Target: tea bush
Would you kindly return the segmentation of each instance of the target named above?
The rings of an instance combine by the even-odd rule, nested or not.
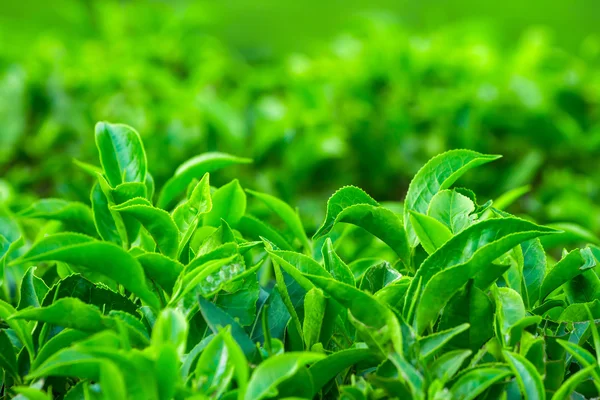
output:
[[[0,307],[0,361],[3,398],[124,399],[248,399],[284,398],[405,399],[588,398],[600,395],[599,338],[596,322],[600,317],[600,282],[597,265],[600,249],[593,244],[560,253],[563,247],[589,240],[584,232],[559,230],[517,217],[503,210],[523,192],[511,192],[493,201],[482,201],[470,190],[455,184],[467,170],[497,162],[499,157],[470,150],[452,150],[433,157],[414,175],[402,204],[381,204],[357,186],[344,186],[329,198],[323,223],[310,239],[295,207],[269,194],[243,187],[237,178],[217,188],[211,185],[213,176],[230,167],[247,168],[252,160],[224,153],[205,152],[181,164],[162,186],[154,184],[153,167],[138,133],[128,125],[97,123],[94,136],[100,163],[76,163],[93,181],[88,204],[59,198],[40,199],[16,213],[4,204],[0,209],[2,285]]]

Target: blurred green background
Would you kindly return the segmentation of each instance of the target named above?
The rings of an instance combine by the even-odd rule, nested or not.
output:
[[[144,137],[151,172],[160,186],[184,160],[205,151],[222,151],[254,158],[254,165],[214,176],[217,186],[238,175],[245,187],[272,193],[299,207],[310,231],[323,219],[326,198],[342,185],[357,184],[380,201],[401,201],[412,176],[427,159],[451,147],[505,155],[503,159],[467,176],[460,183],[474,188],[486,200],[523,185],[531,185],[531,192],[519,200],[509,211],[530,214],[540,222],[573,221],[597,233],[600,229],[600,38],[598,31],[599,2],[581,0],[568,2],[530,1],[485,2],[432,0],[421,2],[351,2],[201,1],[51,1],[0,1],[0,200],[19,210],[35,197],[60,197],[88,202],[89,178],[72,163],[73,158],[88,162],[97,161],[92,128],[99,119],[130,124]]]

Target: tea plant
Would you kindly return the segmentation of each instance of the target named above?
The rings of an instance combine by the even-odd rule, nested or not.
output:
[[[101,166],[75,162],[96,180],[90,192],[90,205],[58,199],[44,199],[15,214],[5,207],[0,209],[1,256],[0,359],[3,398],[122,399],[265,399],[269,398],[420,399],[573,398],[596,397],[600,394],[600,337],[595,323],[600,317],[600,282],[597,265],[600,249],[592,245],[560,254],[560,249],[573,236],[506,213],[500,208],[519,193],[510,193],[497,202],[480,202],[471,190],[453,186],[466,171],[499,158],[468,150],[452,150],[431,159],[413,178],[402,208],[383,206],[358,187],[346,186],[334,193],[327,203],[326,218],[314,236],[309,239],[296,209],[269,194],[243,189],[237,179],[216,189],[210,185],[210,172],[252,161],[222,153],[205,153],[182,164],[160,190],[156,190],[139,133],[126,125],[97,123],[95,137]],[[273,218],[257,218],[248,211],[247,203],[262,204]],[[347,255],[363,253],[370,257],[351,258]]]

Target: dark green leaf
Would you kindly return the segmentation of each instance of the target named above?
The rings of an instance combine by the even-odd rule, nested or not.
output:
[[[159,308],[159,301],[155,294],[148,289],[142,266],[135,258],[121,248],[111,243],[100,242],[86,236],[69,233],[63,233],[45,237],[34,245],[19,261],[24,262],[49,261],[60,261],[79,266],[85,271],[90,271],[101,274],[116,281],[148,303],[152,307]]]

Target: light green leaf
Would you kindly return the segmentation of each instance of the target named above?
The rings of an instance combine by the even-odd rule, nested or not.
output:
[[[112,124],[105,122],[100,122],[96,124],[95,131],[96,144],[100,155],[100,159],[102,167],[107,178],[113,188],[125,182],[145,182],[147,171],[147,164],[145,151],[139,133],[131,127],[121,124]]]
[[[569,377],[552,396],[552,400],[567,400],[571,398],[571,394],[575,391],[578,386],[591,375],[595,367],[596,366],[590,366],[580,370]]]
[[[509,370],[491,367],[480,367],[470,371],[461,376],[452,386],[450,390],[450,393],[453,398],[464,400],[472,400],[482,393],[495,383],[509,376],[510,372]]]
[[[17,309],[21,310],[27,307],[39,307],[42,300],[48,291],[49,290],[43,280],[34,275],[35,267],[30,267],[23,277],[21,283],[20,297]]]
[[[303,367],[307,364],[311,364],[325,358],[325,355],[319,353],[303,352],[291,352],[271,357],[261,363],[254,372],[248,384],[244,399],[247,400],[260,400],[267,397],[275,397],[278,393],[277,386],[294,375]]]
[[[189,183],[194,179],[198,179],[208,172],[214,171],[231,165],[252,163],[252,159],[236,157],[228,154],[215,152],[213,153],[205,153],[189,160],[180,165],[175,172],[174,176],[166,182],[161,191],[158,198],[157,207],[169,210],[179,195],[184,192]]]
[[[451,351],[442,355],[433,362],[430,368],[432,375],[437,379],[445,383],[451,379],[457,373],[464,362],[473,352],[470,350],[454,350],[456,351]]]
[[[79,341],[81,341],[89,337],[89,333],[78,330],[65,329],[49,340],[40,348],[38,353],[31,365],[31,370],[35,370],[51,356],[61,350],[70,346]]]
[[[440,191],[434,195],[428,207],[427,214],[442,223],[455,235],[473,223],[474,217],[475,205],[473,201],[466,196],[454,190],[445,189]]]
[[[158,348],[166,344],[173,345],[180,357],[185,351],[189,329],[188,323],[182,312],[176,309],[167,308],[162,310],[157,319],[152,330],[152,338],[151,336],[152,345]]]
[[[329,199],[327,203],[327,212],[325,220],[322,226],[317,231],[313,237],[314,240],[328,233],[333,228],[340,213],[345,209],[351,206],[361,204],[366,204],[374,206],[379,206],[379,204],[360,188],[353,186],[345,186],[333,194]]]
[[[217,227],[221,224],[221,220],[225,220],[230,225],[235,227],[245,213],[246,209],[246,195],[244,191],[241,187],[238,180],[236,179],[216,190],[212,196],[212,200],[213,208],[204,217],[204,224],[207,225]]]
[[[344,263],[336,253],[334,249],[333,244],[330,238],[327,238],[321,250],[325,267],[333,277],[334,279],[355,287],[356,283],[353,274],[349,267]]]
[[[250,190],[245,191],[258,198],[262,201],[276,214],[282,219],[292,232],[297,239],[301,242],[305,249],[310,250],[311,246],[300,218],[297,212],[293,208],[283,201],[271,195]]]
[[[415,211],[421,213],[426,213],[432,198],[437,192],[448,188],[468,170],[475,167],[498,159],[501,156],[493,155],[486,155],[469,150],[451,150],[441,154],[429,160],[417,173],[410,183],[405,201],[404,216],[404,224],[410,245],[415,248],[418,239],[409,218],[409,211]]]
[[[325,316],[327,301],[320,289],[314,288],[306,293],[304,300],[304,311],[305,313],[302,325],[302,331],[305,343],[306,349],[311,350],[313,345],[319,342],[323,320]]]
[[[412,226],[420,242],[420,243],[428,254],[432,254],[453,236],[451,231],[442,223],[436,219],[427,215],[411,211],[410,216]]]
[[[503,355],[516,376],[520,389],[526,400],[545,400],[546,397],[544,385],[541,377],[533,364],[524,357],[519,354],[507,351],[503,351]]]
[[[227,330],[222,330],[219,334],[214,337],[204,350],[201,355],[196,366],[195,373],[197,382],[196,386],[199,391],[210,397],[219,398],[225,393],[233,378],[235,369],[235,365],[229,360],[229,350],[223,336],[228,333]]]

